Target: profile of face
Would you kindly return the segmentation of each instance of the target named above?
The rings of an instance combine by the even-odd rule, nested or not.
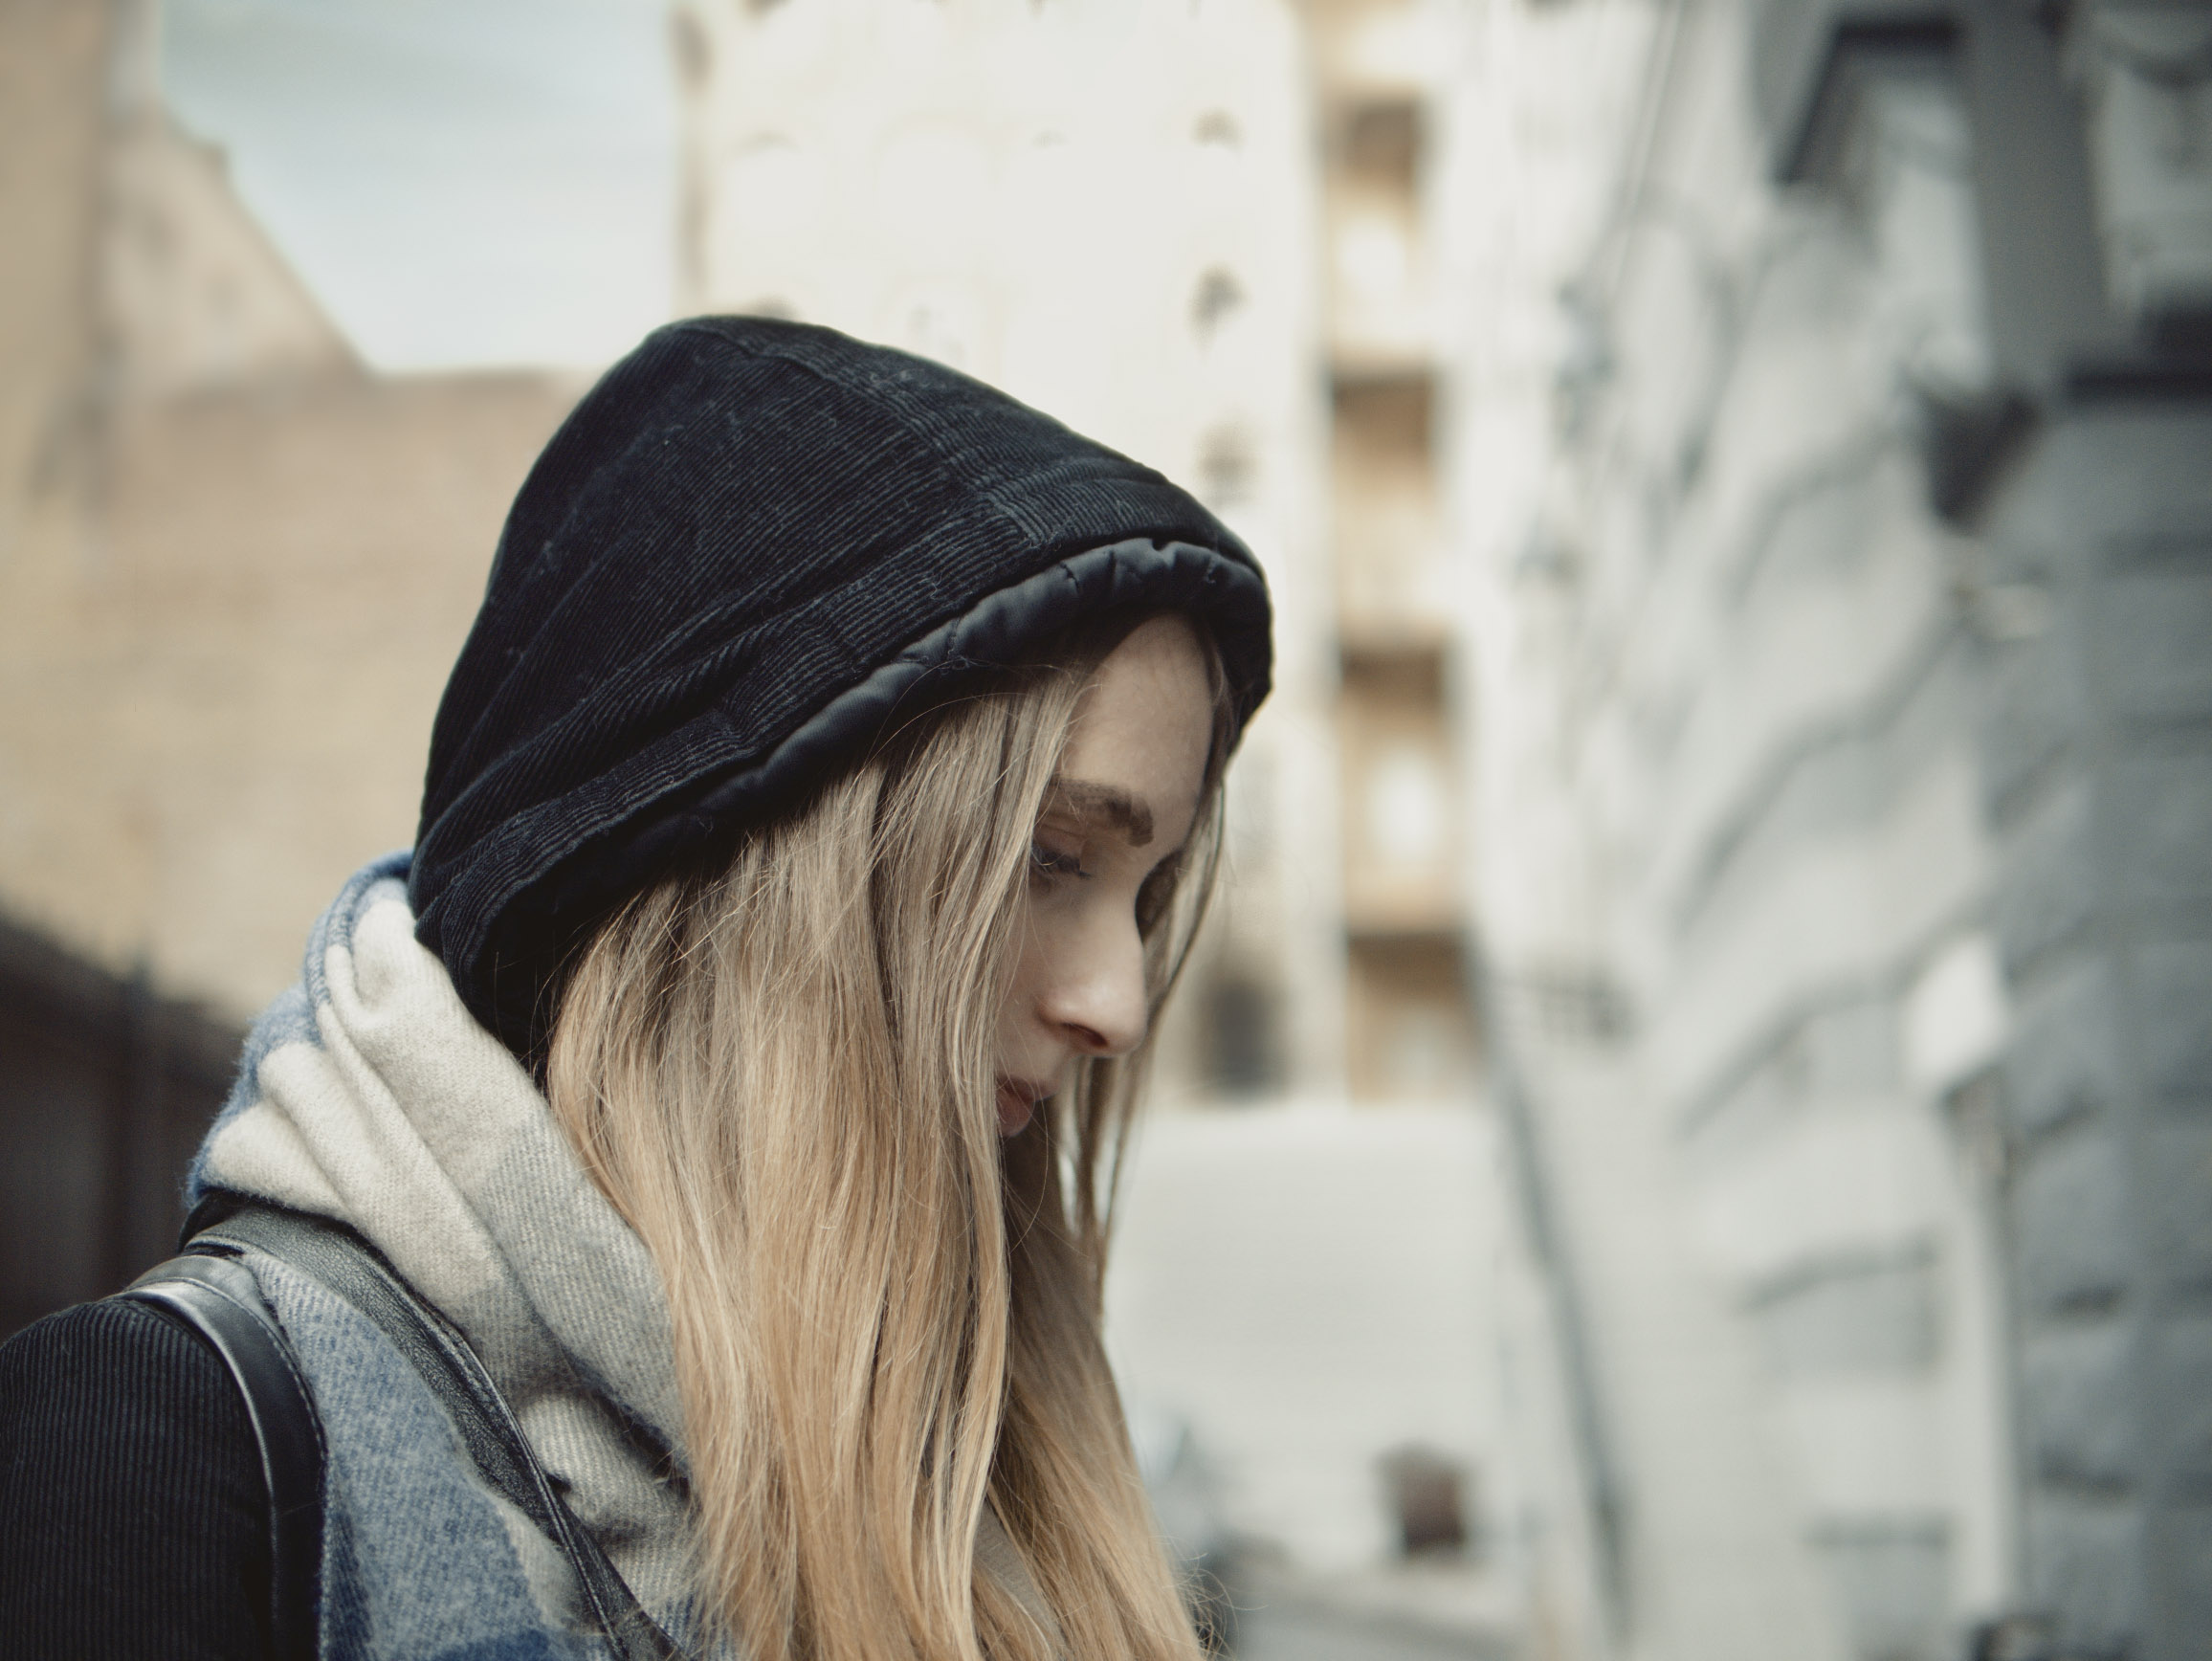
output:
[[[1077,1057],[1125,1055],[1142,1042],[1149,1017],[1140,911],[1148,879],[1179,856],[1196,820],[1213,725],[1206,659],[1192,625],[1171,613],[1145,621],[1107,655],[1085,691],[1036,830],[1014,963],[999,1015],[997,1037],[998,1113],[1001,1135],[1014,1136],[1028,1125],[1036,1103],[1057,1092]]]

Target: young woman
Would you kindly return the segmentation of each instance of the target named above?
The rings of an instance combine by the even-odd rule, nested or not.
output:
[[[435,726],[417,848],[359,874],[316,929],[300,985],[264,1017],[191,1178],[198,1218],[323,1218],[466,1345],[549,1497],[486,1478],[485,1435],[376,1304],[266,1232],[232,1245],[316,1408],[321,1490],[312,1647],[324,1657],[542,1657],[628,1653],[591,1563],[606,1562],[665,1652],[816,1661],[1191,1657],[1196,1648],[1138,1480],[1097,1330],[1111,1186],[1153,1023],[1205,899],[1224,762],[1268,683],[1268,598],[1249,553],[1200,506],[1158,476],[946,368],[801,325],[721,318],[665,328],[608,375],[557,434],[522,490]],[[0,1655],[255,1656],[272,1653],[270,1478],[240,1389],[201,1336],[162,1308],[113,1299],[53,1318],[0,1350]]]

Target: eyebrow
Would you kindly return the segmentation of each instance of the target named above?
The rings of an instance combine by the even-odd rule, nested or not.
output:
[[[1082,817],[1106,821],[1124,830],[1132,847],[1142,848],[1154,839],[1154,821],[1149,806],[1119,787],[1082,781],[1054,778],[1050,786],[1049,806],[1059,806]]]

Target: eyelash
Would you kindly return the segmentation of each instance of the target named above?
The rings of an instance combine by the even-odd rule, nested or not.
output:
[[[1029,855],[1031,875],[1044,879],[1087,876],[1079,855],[1055,853],[1032,841]]]
[[[1141,886],[1136,902],[1139,932],[1148,934],[1164,912],[1180,873],[1181,859],[1167,861],[1150,874]],[[1083,869],[1079,854],[1057,853],[1033,841],[1029,854],[1031,880],[1048,883],[1072,877],[1086,878],[1091,875]]]

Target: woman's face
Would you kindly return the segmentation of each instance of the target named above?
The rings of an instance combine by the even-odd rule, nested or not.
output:
[[[1139,908],[1147,878],[1178,856],[1194,825],[1213,724],[1206,667],[1199,641],[1186,620],[1171,614],[1140,624],[1105,658],[1078,706],[1074,724],[1036,830],[1015,967],[999,1017],[997,1071],[999,1125],[1003,1135],[1016,1135],[1028,1124],[1036,1102],[1056,1092],[1075,1057],[1124,1055],[1145,1036],[1148,1008]]]

